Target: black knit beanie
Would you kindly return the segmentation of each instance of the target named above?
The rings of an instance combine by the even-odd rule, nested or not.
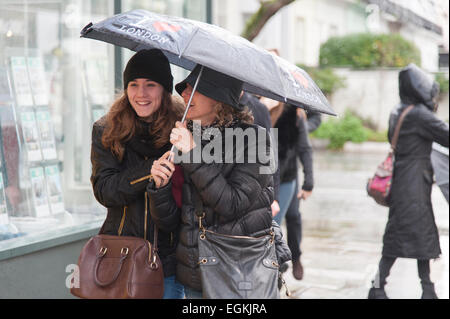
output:
[[[173,79],[169,62],[166,56],[158,49],[152,49],[148,50],[142,50],[133,55],[128,62],[123,74],[123,79],[124,89],[126,89],[130,81],[139,78],[147,78],[160,84],[171,94],[173,90]]]

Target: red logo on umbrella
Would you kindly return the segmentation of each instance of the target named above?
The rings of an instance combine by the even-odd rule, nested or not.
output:
[[[308,80],[299,72],[300,71],[295,70],[291,72],[291,73],[298,83],[300,83],[303,87],[308,88],[309,84]]]
[[[153,27],[155,28],[157,32],[167,31],[172,32],[176,32],[180,30],[181,28],[181,26],[177,25],[172,25],[165,22],[158,21],[153,23]]]

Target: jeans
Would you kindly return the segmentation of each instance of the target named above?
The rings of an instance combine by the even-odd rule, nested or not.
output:
[[[184,286],[176,280],[175,274],[174,276],[165,277],[164,280],[164,292],[163,299],[184,299],[185,291]]]
[[[287,210],[285,217],[286,223],[287,239],[288,245],[291,251],[292,255],[292,260],[294,261],[299,259],[301,255],[301,251],[300,247],[302,236],[302,226],[301,213],[299,209],[300,201],[296,196],[298,192],[298,182],[296,181],[295,185],[294,196],[293,196],[289,207]]]
[[[273,218],[280,226],[286,214],[288,208],[291,202],[295,192],[296,180],[291,180],[293,181],[282,183],[280,184],[279,193],[279,202],[280,210],[278,214]]]
[[[185,293],[186,299],[203,299],[202,293],[201,291],[195,290],[189,287],[185,287]]]

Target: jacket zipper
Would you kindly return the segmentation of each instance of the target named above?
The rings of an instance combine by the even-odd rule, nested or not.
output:
[[[121,220],[118,231],[118,236],[122,236],[121,235],[124,225],[126,214],[126,212],[127,206],[124,206],[123,211],[122,219]]]
[[[137,183],[141,182],[145,180],[147,180],[151,181],[153,178],[151,174],[146,176],[145,176],[138,179],[134,180],[130,182],[130,185],[133,185]]]
[[[140,182],[145,180],[148,179],[149,179],[150,182],[153,178],[151,174],[150,174],[132,181],[131,180],[130,184],[133,185]],[[148,157],[146,156],[143,158],[146,160],[148,160]]]

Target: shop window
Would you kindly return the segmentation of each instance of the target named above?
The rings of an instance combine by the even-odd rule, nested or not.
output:
[[[89,39],[80,39],[80,31],[89,22],[98,22],[113,15],[119,7],[122,13],[133,9],[143,9],[159,13],[186,17],[202,21],[206,20],[206,0],[131,0],[115,1],[93,0],[26,0],[20,1],[0,0],[0,233],[0,259],[6,255],[5,251],[69,233],[98,228],[105,218],[106,208],[100,205],[94,197],[90,180],[91,170],[90,155],[92,124],[106,113],[121,89],[115,82],[115,78],[120,77],[127,61],[134,52],[122,48],[121,63],[117,63],[113,45]],[[181,81],[188,72],[172,65],[175,81]]]
[[[93,195],[89,178],[91,173],[90,152],[92,123],[104,114],[114,98],[113,47],[104,43],[79,39],[81,28],[90,21],[99,21],[113,14],[113,1],[14,1],[0,0],[0,102],[0,251],[7,248],[18,237],[25,238],[29,235],[42,234],[42,240],[59,229],[77,226],[104,219],[106,209],[97,203]]]

